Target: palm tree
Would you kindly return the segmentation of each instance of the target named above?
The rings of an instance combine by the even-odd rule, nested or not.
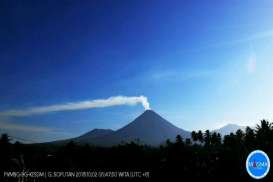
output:
[[[257,129],[271,129],[272,127],[272,123],[270,123],[266,120],[265,119],[261,120],[261,126],[257,125]]]
[[[272,147],[273,143],[272,145],[272,123],[269,123],[269,122],[265,120],[261,120],[261,121],[260,125],[257,125],[256,128],[255,133],[256,131],[256,138],[260,146],[260,147],[268,149],[268,148]]]
[[[265,120],[261,120],[261,124],[256,126],[256,132],[257,136],[259,135],[263,135],[269,133],[272,128],[272,123],[269,123],[269,122]]]

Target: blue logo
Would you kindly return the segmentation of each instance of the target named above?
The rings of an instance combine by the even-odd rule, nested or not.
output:
[[[246,162],[246,168],[249,175],[255,179],[260,179],[265,177],[268,173],[270,169],[270,161],[268,155],[264,152],[260,150],[256,150],[252,152],[248,155]]]

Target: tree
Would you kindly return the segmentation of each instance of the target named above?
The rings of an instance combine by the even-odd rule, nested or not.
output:
[[[0,139],[0,162],[1,160],[0,165],[0,170],[1,170],[8,166],[8,163],[10,159],[12,153],[11,150],[11,146],[9,136],[6,134],[2,134],[1,138]]]
[[[203,143],[204,139],[203,134],[201,130],[199,130],[197,134],[197,138],[200,143]]]
[[[8,135],[6,134],[2,134],[0,141],[0,144],[3,145],[8,145],[10,141],[10,139]]]
[[[255,135],[254,130],[249,127],[246,127],[245,132],[244,142],[246,147],[249,149],[252,149],[254,147],[255,143]]]
[[[208,147],[211,145],[211,134],[209,130],[206,130],[204,136],[204,138],[205,146]]]
[[[220,144],[222,143],[222,137],[220,133],[217,133],[217,139]]]
[[[256,126],[256,129],[259,130],[270,130],[272,127],[272,123],[270,123],[266,120],[262,119],[264,120],[261,120],[261,124]]]
[[[213,132],[211,135],[211,144],[215,146],[219,146],[221,143],[221,135],[219,133]]]
[[[255,133],[256,131],[256,138],[260,147],[264,149],[268,149],[272,147],[273,146],[272,141],[272,124],[265,120],[261,120],[261,121],[260,125],[257,125],[256,128]]]
[[[184,144],[183,139],[180,135],[177,135],[176,138],[176,144],[180,145]]]
[[[6,134],[2,134],[0,141],[0,149],[3,154],[4,155],[8,155],[10,152],[10,139],[8,135]]]
[[[196,132],[194,131],[192,131],[191,136],[192,139],[195,143],[198,139],[198,136]]]
[[[244,134],[242,130],[240,129],[239,128],[236,132],[236,138],[240,141],[242,141]]]
[[[266,139],[267,139],[268,136],[272,128],[272,124],[265,120],[261,120],[261,121],[260,125],[257,125],[256,128],[256,133],[257,137],[263,139],[261,138]]]
[[[191,143],[191,139],[190,138],[186,138],[185,142],[187,146],[188,145],[189,145],[193,144]]]
[[[172,143],[169,138],[168,140],[167,138],[166,142],[166,146],[169,147],[173,144]]]
[[[225,135],[224,140],[224,146],[230,148],[234,148],[232,147],[236,146],[236,135],[235,137],[234,133],[230,133],[229,135]]]

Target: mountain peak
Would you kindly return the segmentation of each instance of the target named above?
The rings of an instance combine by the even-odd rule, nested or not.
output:
[[[133,121],[132,123],[147,123],[156,122],[156,123],[165,121],[168,122],[168,121],[163,118],[157,113],[154,111],[150,109],[151,110],[146,110]],[[130,126],[130,123],[129,124]]]
[[[235,133],[238,129],[245,130],[246,127],[245,126],[241,126],[236,124],[232,124],[231,123],[227,124],[224,126],[216,130],[215,131],[222,134],[223,136],[226,135],[230,134],[231,133]]]
[[[220,128],[219,129],[223,128],[227,128],[240,129],[244,129],[244,126],[238,125],[239,124],[230,123],[228,124],[227,124]]]
[[[117,138],[121,139],[121,137],[123,141],[132,141],[136,139],[138,139],[146,144],[155,145],[159,144],[167,139],[173,139],[179,134],[185,138],[190,136],[190,133],[175,126],[155,112],[156,111],[150,110],[145,110],[142,114],[132,121],[132,122],[120,129],[115,133]]]
[[[156,112],[151,109],[147,109],[142,113],[149,112]]]
[[[158,117],[162,117],[160,115],[153,110],[151,109],[147,110],[146,110],[138,117],[143,116],[151,116],[156,117],[154,116]]]

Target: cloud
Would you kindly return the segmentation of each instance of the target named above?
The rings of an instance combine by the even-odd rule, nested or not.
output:
[[[252,74],[253,73],[256,71],[256,57],[254,54],[250,56],[247,62],[246,68],[248,73]]]
[[[1,131],[2,130],[9,130],[18,131],[23,132],[21,131],[30,132],[52,132],[53,130],[53,129],[45,127],[41,127],[25,125],[17,124],[18,123],[5,122],[1,121],[0,124]]]
[[[38,126],[26,124],[22,124],[8,120],[10,119],[0,118],[0,134],[6,133],[10,137],[12,141],[19,141],[25,143],[37,143],[49,141],[52,141],[65,138],[69,138],[72,136],[71,133],[62,130],[62,129],[46,127],[47,126]]]
[[[273,37],[273,30],[268,30],[270,31],[267,31],[256,33],[244,38],[232,40],[230,41],[223,42],[220,44],[218,45],[235,45],[243,43],[247,43],[258,40],[262,39],[271,38]]]
[[[197,79],[208,78],[216,74],[216,71],[214,70],[201,70],[195,69],[197,70],[158,70],[154,72],[150,73],[149,79],[150,77],[154,82],[154,80],[163,81],[184,81],[188,80]]]
[[[225,41],[218,43],[218,42],[214,44],[212,44],[208,47],[212,48],[215,47],[232,46],[240,44],[246,43],[250,44],[248,43],[259,40],[264,39],[272,38],[273,36],[273,30],[268,30],[270,31],[259,32],[248,36],[243,38],[236,39]]]
[[[97,108],[101,108],[114,106],[123,105],[131,105],[142,104],[145,110],[151,109],[150,108],[149,103],[147,97],[143,96],[136,96],[132,97],[122,96],[113,96],[115,97],[110,97],[106,99],[89,100],[85,101],[68,103],[52,105],[48,106],[33,107],[25,109],[17,110],[11,110],[0,112],[0,116],[12,117],[15,116],[20,117],[24,116],[28,116],[38,114],[43,114],[51,112],[69,111],[74,110],[80,110]]]
[[[236,46],[244,44],[248,44],[252,42],[261,40],[266,39],[272,39],[273,37],[273,30],[269,30],[267,31],[254,33],[250,35],[246,36],[245,36],[242,38],[227,40],[219,41],[218,39],[217,41],[206,44],[200,47],[196,47],[193,49],[189,49],[177,50],[177,52],[182,53],[194,52],[193,53],[205,51],[211,49]]]

